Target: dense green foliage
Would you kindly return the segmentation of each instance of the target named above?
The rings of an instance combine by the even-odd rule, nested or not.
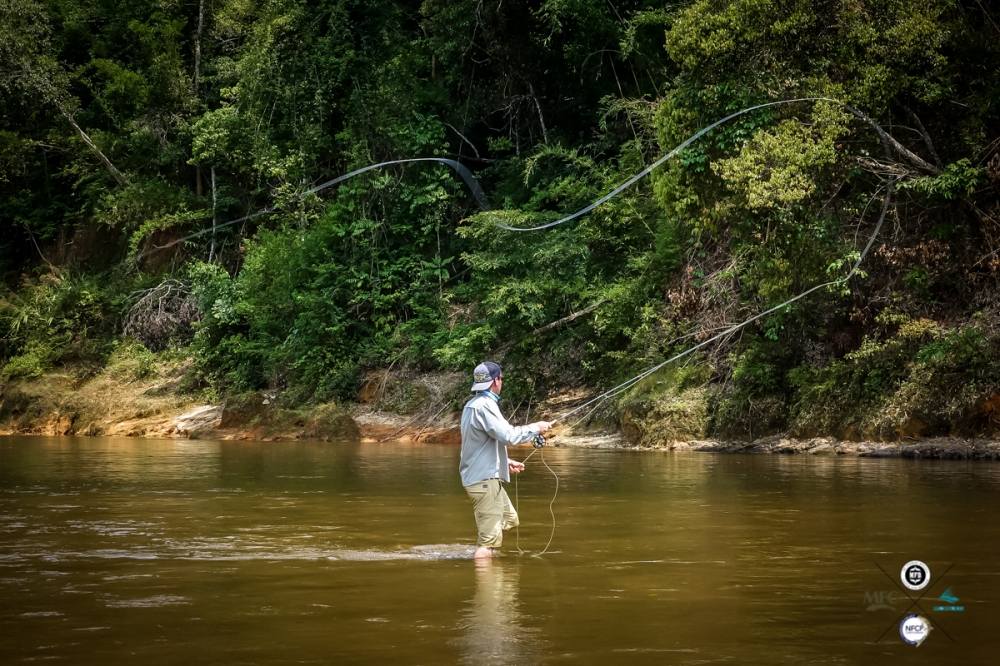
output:
[[[466,369],[485,356],[512,367],[509,389],[516,398],[571,386],[604,387],[805,289],[846,274],[874,226],[890,182],[895,183],[887,221],[860,274],[840,288],[820,291],[693,357],[700,426],[715,434],[745,436],[781,430],[882,436],[996,428],[990,401],[1000,392],[1000,203],[1000,20],[976,1],[700,0],[678,3],[551,0],[492,4],[469,0],[163,1],[0,0],[0,267],[7,285],[0,299],[0,348],[4,377],[33,376],[64,363],[101,363],[138,321],[136,307],[145,291],[171,278],[186,286],[200,313],[191,335],[183,325],[168,340],[195,358],[190,384],[225,394],[268,387],[296,403],[352,397],[365,372],[375,368]],[[755,111],[715,130],[630,190],[570,224],[532,234],[500,231],[494,223],[535,226],[592,202],[703,126],[751,104],[810,95],[843,100],[885,126],[889,139],[840,104],[804,102]],[[443,166],[414,165],[373,172],[318,194],[303,194],[318,182],[371,162],[429,155],[453,157],[475,169],[494,209],[480,212],[459,180]],[[273,212],[172,244],[190,234],[264,208]]]

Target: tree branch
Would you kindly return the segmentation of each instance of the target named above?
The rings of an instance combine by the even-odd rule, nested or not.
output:
[[[554,329],[569,323],[592,312],[606,301],[602,299],[583,309],[542,326],[532,331],[530,335],[537,335]]]
[[[535,105],[538,115],[544,142],[545,144],[549,144],[546,125],[544,119],[542,110],[539,99],[536,95],[532,84],[529,81],[529,91]]]
[[[124,175],[120,172],[80,126],[73,117],[61,104],[57,104],[58,110],[75,130],[81,139],[98,157],[112,176],[120,186],[126,186],[128,182]]]
[[[474,144],[455,127],[449,123],[445,122],[444,124],[458,135],[466,144],[470,146],[474,153],[477,159],[481,159],[478,151]]]
[[[929,133],[915,112],[904,104],[902,108],[908,112],[916,123],[917,129],[921,136],[928,150],[938,166],[943,168],[943,163],[934,146]]]
[[[905,147],[883,129],[863,112],[849,105],[843,105],[849,112],[873,128],[879,136],[887,150],[891,148],[893,150],[903,157],[916,167],[936,175],[941,174],[941,169],[929,163]]]
[[[66,102],[67,98],[72,99],[68,94],[58,89],[53,81],[43,72],[39,72],[26,60],[22,64],[27,91],[34,90],[46,101],[51,102],[77,133],[81,139],[98,157],[112,176],[121,187],[129,183],[124,176],[113,164],[75,120]]]

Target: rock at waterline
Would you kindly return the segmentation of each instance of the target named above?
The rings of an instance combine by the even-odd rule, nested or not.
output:
[[[210,431],[221,424],[223,408],[221,405],[206,405],[197,407],[175,418],[173,426],[175,432],[180,435],[186,435],[190,437],[197,437],[200,432]]]

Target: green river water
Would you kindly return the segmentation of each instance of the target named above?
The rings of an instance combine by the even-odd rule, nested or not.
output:
[[[634,664],[871,664],[888,663],[995,664],[1000,643],[1000,527],[995,506],[1000,492],[1000,464],[982,462],[649,452],[548,448],[544,458],[561,476],[553,550],[542,558],[516,554],[514,532],[508,533],[503,556],[483,567],[471,562],[474,519],[457,477],[457,448],[439,445],[283,443],[0,437],[0,665],[44,661],[71,664]],[[519,483],[522,549],[537,552],[549,537],[553,479],[536,454]],[[901,565],[914,558],[929,564],[933,580],[910,612],[923,612],[934,628],[919,648],[902,643],[896,626],[911,604],[898,585]],[[947,588],[959,602],[937,600]]]

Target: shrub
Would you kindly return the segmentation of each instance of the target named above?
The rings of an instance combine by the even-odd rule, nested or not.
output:
[[[127,339],[117,342],[107,361],[106,369],[112,377],[125,382],[132,382],[145,379],[155,374],[156,368],[156,355],[141,343]]]
[[[796,394],[793,410],[793,430],[800,434],[835,433],[850,437],[888,438],[976,431],[987,427],[977,412],[982,403],[1000,390],[1000,376],[996,369],[1000,360],[1000,340],[971,325],[947,328],[925,318],[904,322],[894,334],[883,340],[867,338],[858,350],[822,368],[800,368],[792,373]]]
[[[8,376],[35,376],[61,363],[75,362],[90,366],[102,363],[110,349],[110,344],[121,307],[121,294],[125,288],[120,282],[101,276],[88,276],[47,274],[37,279],[25,279],[19,289],[8,293],[0,302],[0,358],[4,363],[4,374]]]

